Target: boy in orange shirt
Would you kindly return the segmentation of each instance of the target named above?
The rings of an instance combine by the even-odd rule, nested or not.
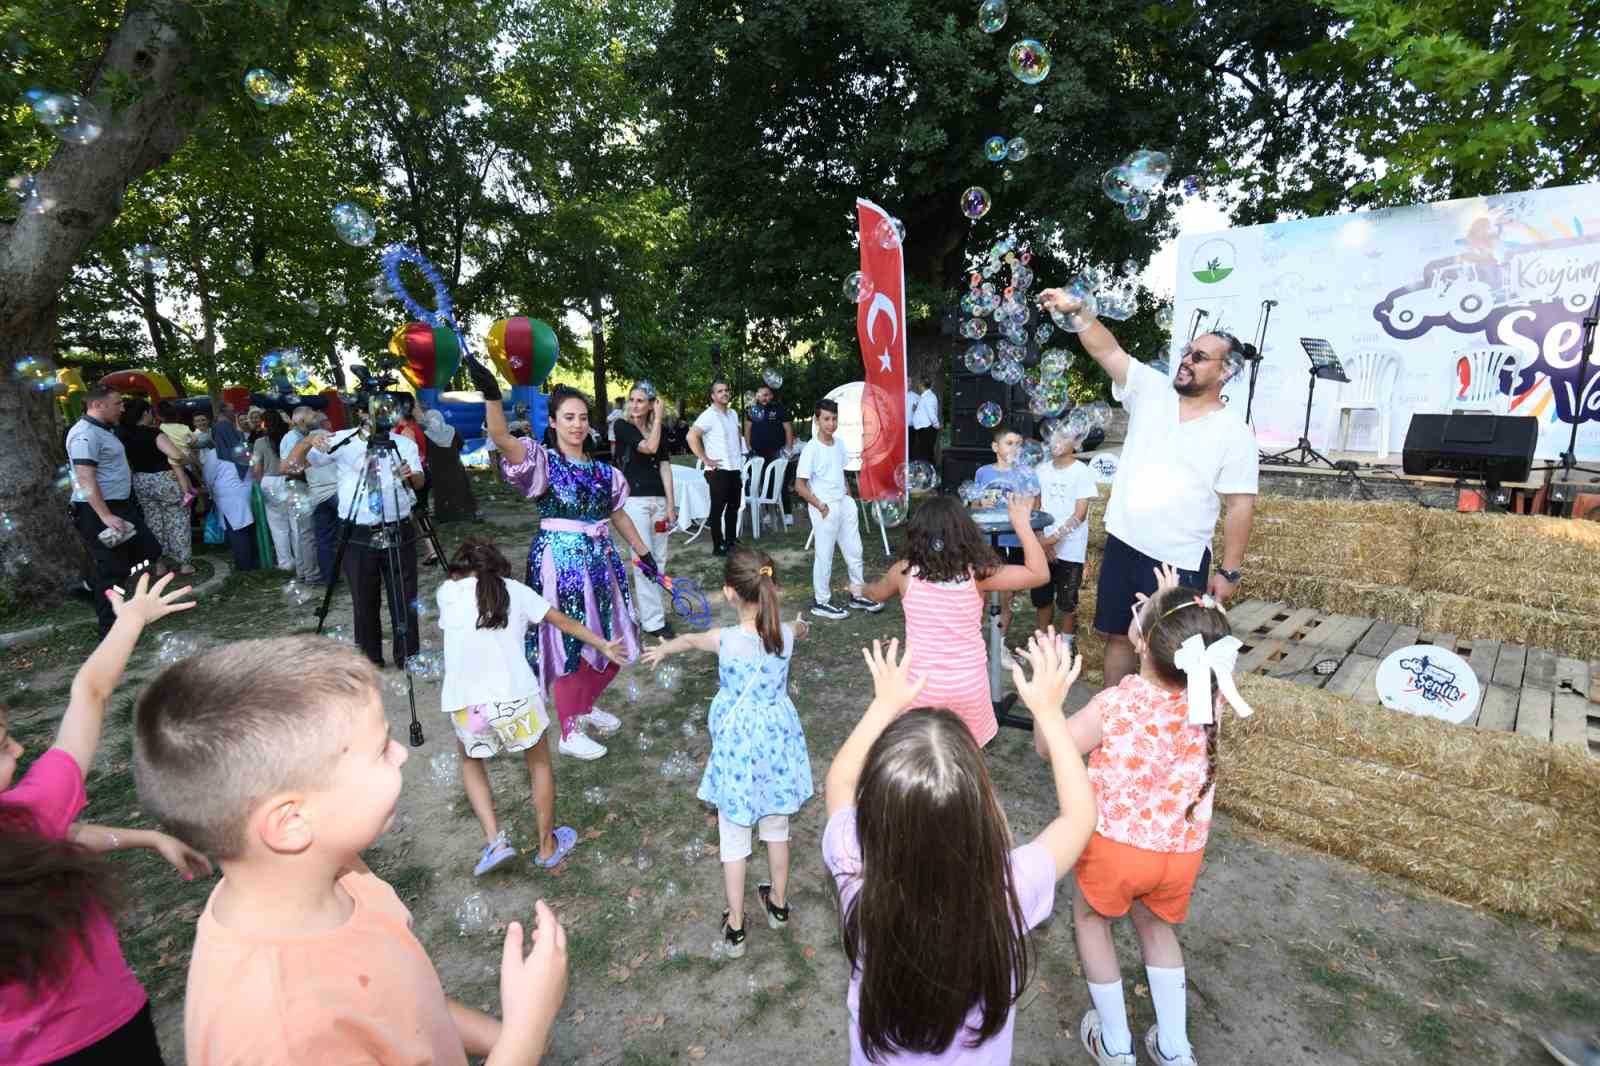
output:
[[[236,642],[206,652],[163,671],[140,697],[135,713],[134,768],[142,806],[181,839],[219,860],[224,874],[199,919],[184,1007],[186,1048],[190,1066],[271,1066],[317,1062],[466,1064],[467,1055],[487,1055],[492,1066],[538,1062],[567,982],[565,936],[546,904],[538,902],[532,953],[524,958],[522,926],[514,921],[507,930],[501,969],[502,1021],[445,998],[437,973],[410,928],[410,914],[389,885],[366,868],[359,854],[389,828],[408,751],[389,735],[375,668],[354,651],[321,638],[302,637]]]

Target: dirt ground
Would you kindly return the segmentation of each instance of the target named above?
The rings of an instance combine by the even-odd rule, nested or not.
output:
[[[619,684],[602,704],[625,720],[605,759],[590,763],[557,759],[558,821],[576,827],[582,841],[562,867],[547,873],[521,858],[478,880],[470,872],[483,841],[455,777],[436,781],[434,758],[454,748],[434,684],[416,684],[416,701],[428,742],[411,753],[395,827],[369,850],[368,861],[404,898],[450,996],[496,1011],[497,929],[546,898],[570,932],[571,985],[546,1062],[650,1064],[675,1062],[800,1064],[846,1061],[845,965],[819,848],[824,813],[819,795],[795,818],[790,929],[779,934],[752,920],[746,958],[713,961],[722,896],[713,814],[694,798],[698,777],[664,778],[662,762],[680,750],[702,765],[709,748],[703,720],[717,681],[714,656],[685,657],[679,690],[665,692],[643,666],[631,669],[644,694],[629,704]],[[1183,941],[1190,980],[1190,1030],[1200,1061],[1209,1064],[1548,1063],[1535,1034],[1600,1022],[1600,944],[1452,902],[1222,818],[1217,821]],[[128,872],[131,905],[122,917],[124,952],[149,991],[168,1062],[182,1062],[182,993],[194,922],[212,886],[184,883],[153,854],[117,855]],[[873,637],[904,633],[897,603],[881,614],[817,623],[796,655],[791,678],[818,781],[865,705],[866,677],[858,649]],[[1015,1062],[1032,1064],[1088,1062],[1075,1036],[1089,999],[1076,962],[1066,887],[1053,918],[1035,934],[1039,970],[1018,1012]],[[72,675],[94,637],[92,626],[0,653],[3,696],[31,759],[49,743]],[[310,629],[312,608],[286,605],[279,574],[234,575],[198,609],[161,623],[219,641]],[[160,668],[150,633],[120,691],[84,817],[108,825],[143,825],[128,767],[128,711],[139,686]],[[1027,735],[1005,729],[988,754],[1016,838],[1026,840],[1054,816],[1053,786]],[[810,562],[803,525],[757,544],[775,555],[789,613],[809,602]],[[521,760],[491,764],[498,809],[519,844],[535,835]],[[486,509],[492,524],[443,528],[447,547],[469,528],[492,530],[514,561],[523,558],[533,525],[530,508],[501,499]],[[1131,929],[1118,934],[1136,1036],[1154,1021]],[[704,538],[686,547],[675,537],[672,570],[713,587],[720,578]],[[482,931],[458,932],[456,908],[477,892],[490,912]],[[409,714],[402,684],[384,697],[397,736],[405,737]],[[875,539],[868,542],[868,573],[881,572],[885,559]],[[760,856],[751,864],[747,908],[766,867]],[[348,600],[340,595],[329,622],[348,621]],[[1017,631],[1032,622],[1024,596],[1017,605]],[[440,579],[437,570],[423,574],[425,596]]]

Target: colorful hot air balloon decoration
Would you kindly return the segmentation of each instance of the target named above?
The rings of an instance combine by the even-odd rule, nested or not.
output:
[[[462,355],[460,343],[455,332],[449,328],[411,321],[396,329],[389,343],[389,351],[399,358],[401,373],[415,390],[436,390],[446,388],[458,368]]]
[[[513,386],[539,387],[545,382],[557,362],[560,348],[555,332],[547,322],[523,316],[497,320],[490,329],[486,343],[489,354],[495,365]]]

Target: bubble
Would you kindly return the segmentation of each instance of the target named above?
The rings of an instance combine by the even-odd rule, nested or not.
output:
[[[157,649],[157,659],[162,666],[169,666],[192,657],[200,650],[199,640],[190,634],[179,631],[164,631],[158,640]]]
[[[0,538],[8,538],[13,535],[18,531],[19,525],[16,519],[8,513],[4,512],[0,512]]]
[[[1050,315],[1056,326],[1070,333],[1081,333],[1089,327],[1098,315],[1099,307],[1098,300],[1092,295],[1085,295],[1079,298],[1077,309],[1070,311],[1053,310]]]
[[[986,336],[988,332],[988,325],[982,318],[972,318],[963,322],[960,328],[960,332],[963,337],[972,340],[977,340]]]
[[[874,231],[874,236],[880,248],[887,250],[901,247],[905,234],[905,226],[899,219],[891,218],[883,218],[878,221]]]
[[[1039,441],[1031,438],[1024,441],[1017,451],[1017,462],[1028,467],[1035,467],[1044,461],[1046,455],[1045,446]]]
[[[1007,140],[1003,137],[996,135],[986,139],[984,143],[985,158],[990,162],[1001,162],[1007,158]]]
[[[1004,27],[1008,18],[1008,6],[1005,0],[985,0],[979,5],[977,20],[979,28],[985,33],[992,34],[997,32]]]
[[[463,898],[455,911],[455,919],[458,935],[463,937],[481,932],[489,923],[490,909],[487,901],[481,893],[473,893]]]
[[[247,256],[241,255],[235,260],[234,267],[236,273],[242,277],[248,277],[252,275],[254,271],[254,266],[252,260]]]
[[[845,277],[842,288],[845,298],[855,303],[860,303],[870,299],[875,291],[875,286],[871,279],[861,271],[854,271]]]
[[[698,731],[696,725],[690,721],[686,721],[680,724],[680,732],[684,737],[689,738],[696,736]]]
[[[1172,327],[1174,318],[1174,312],[1171,305],[1165,305],[1156,312],[1155,320],[1158,327],[1165,331],[1170,331]]]
[[[342,286],[333,290],[329,295],[329,303],[334,306],[346,306],[348,303],[348,297]]]
[[[652,740],[646,733],[642,732],[637,735],[637,742],[638,750],[642,752],[648,752],[654,744]]]
[[[1150,203],[1148,197],[1142,193],[1136,192],[1131,194],[1123,206],[1125,216],[1132,221],[1142,221],[1148,218],[1150,211]]]
[[[1166,153],[1142,149],[1131,154],[1124,162],[1130,174],[1130,183],[1134,189],[1144,192],[1149,192],[1161,185],[1170,172],[1170,162]]]
[[[993,364],[993,351],[987,343],[976,343],[966,349],[963,359],[966,369],[970,372],[976,374],[983,374],[988,372]]]
[[[1003,181],[1009,181],[1014,177],[1013,172],[1009,167],[1002,170],[1001,175]]]
[[[1187,175],[1180,180],[1180,191],[1184,198],[1188,199],[1202,196],[1206,190],[1206,184],[1203,178],[1197,175]]]
[[[1113,417],[1112,410],[1109,404],[1102,400],[1097,400],[1078,409],[1083,411],[1089,420],[1089,428],[1103,430],[1108,427]]]
[[[1132,181],[1132,174],[1126,166],[1118,166],[1108,169],[1102,176],[1101,188],[1106,196],[1117,203],[1126,203],[1135,190]]]
[[[326,627],[323,631],[322,635],[327,638],[336,642],[346,643],[350,643],[351,639],[346,626],[342,624],[337,624]]]
[[[775,368],[769,367],[763,370],[761,376],[764,383],[770,388],[776,391],[782,388],[784,382],[784,378],[781,372]]]
[[[935,489],[938,483],[938,475],[932,464],[921,460],[916,460],[898,466],[895,472],[895,483],[902,492],[924,493]]]
[[[102,134],[105,124],[103,116],[95,105],[76,94],[30,93],[29,99],[36,119],[48,128],[64,142],[79,146],[91,144]]]
[[[142,272],[157,277],[164,276],[168,271],[169,263],[165,250],[155,245],[142,243],[134,245],[131,251],[132,265]]]
[[[694,775],[699,771],[694,759],[682,750],[676,750],[664,760],[659,768],[661,776],[669,780],[685,779]]]
[[[348,245],[364,247],[370,244],[376,235],[376,225],[370,213],[357,203],[346,201],[335,204],[330,214],[334,230],[339,239]]]
[[[897,528],[905,522],[909,514],[909,503],[902,497],[890,497],[876,501],[879,516],[885,528]]]
[[[1010,70],[1019,81],[1031,85],[1040,83],[1048,76],[1051,66],[1051,57],[1047,48],[1036,39],[1022,39],[1012,45],[1008,55]]]
[[[1074,354],[1066,349],[1052,348],[1044,351],[1041,356],[1040,367],[1042,373],[1047,377],[1059,377],[1065,374],[1074,361]],[[1041,326],[1041,330],[1047,327]]]
[[[234,447],[231,454],[231,458],[235,461],[240,462],[244,462],[250,460],[250,446],[246,443],[242,441]]]
[[[20,213],[37,215],[46,213],[56,205],[54,199],[44,194],[34,175],[25,173],[7,179],[6,186],[8,194],[17,201]]]
[[[634,855],[634,864],[640,873],[648,872],[654,866],[654,859],[650,852],[646,849],[642,847],[637,849]]]
[[[282,594],[286,602],[293,606],[303,606],[311,601],[314,597],[313,591],[302,583],[296,580],[292,580],[282,589]]]
[[[606,791],[601,787],[597,785],[586,788],[583,792],[583,798],[586,803],[596,806],[601,806],[605,804],[606,800]]]
[[[388,676],[384,682],[384,689],[389,695],[399,698],[407,698],[410,691],[409,683],[404,676]]]
[[[624,693],[627,700],[632,703],[637,703],[643,694],[643,690],[637,679],[631,677],[624,683]]]
[[[1012,275],[1012,288],[1019,292],[1026,292],[1031,286],[1035,279],[1035,273],[1027,266],[1020,263],[1013,268]]]
[[[1003,416],[1003,412],[998,404],[988,401],[979,406],[977,413],[977,419],[980,425],[986,428],[993,428],[999,424]]]
[[[670,692],[675,691],[679,686],[682,674],[681,666],[668,662],[662,665],[656,672],[656,680],[663,690]]]
[[[960,200],[960,208],[964,216],[973,221],[981,219],[989,212],[991,205],[989,193],[981,187],[973,186],[966,189],[962,194]]]
[[[248,71],[243,78],[243,85],[247,94],[256,103],[269,106],[282,104],[288,100],[292,89],[291,84],[265,68],[255,68]]]
[[[441,787],[454,785],[461,778],[461,763],[459,753],[452,751],[445,751],[434,755],[429,761],[429,776],[432,783]]]
[[[56,370],[50,360],[37,356],[27,356],[16,361],[14,368],[19,381],[31,391],[38,392],[49,392],[58,388],[60,384]]]
[[[423,681],[436,681],[441,679],[443,675],[443,666],[441,658],[438,653],[430,651],[420,651],[406,659],[405,667],[406,672],[412,675],[415,679]]]
[[[991,372],[993,377],[1009,385],[1016,385],[1021,381],[1024,371],[1022,365],[1016,359],[1002,359],[997,361],[995,369]]]
[[[316,318],[320,313],[321,307],[319,302],[314,299],[308,298],[300,301],[299,306],[309,315]]]
[[[1020,162],[1027,158],[1029,150],[1026,140],[1020,136],[1016,136],[1006,142],[1006,158],[1012,162]]]

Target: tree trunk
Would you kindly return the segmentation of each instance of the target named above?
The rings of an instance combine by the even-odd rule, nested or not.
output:
[[[118,215],[124,190],[132,180],[165,162],[187,140],[203,108],[199,101],[184,94],[179,81],[190,65],[190,48],[174,24],[189,13],[180,5],[131,8],[108,41],[87,94],[93,96],[108,84],[137,85],[144,91],[131,105],[110,115],[102,135],[89,146],[60,145],[39,175],[39,183],[58,204],[48,214],[24,214],[0,227],[0,367],[8,369],[26,355],[53,357],[57,348],[57,297],[83,251]],[[28,564],[7,567],[3,577],[17,599],[32,603],[57,595],[78,572],[77,539],[64,513],[65,500],[53,489],[54,472],[64,459],[61,432],[55,421],[53,397],[30,392],[9,373],[0,376],[0,438],[8,442],[6,461],[0,464],[0,510],[14,517],[20,528],[0,548],[7,561],[26,554]]]
[[[593,351],[593,376],[596,407],[600,418],[605,418],[609,412],[609,403],[607,381],[606,342],[602,295],[597,291],[592,291],[589,295],[590,312],[589,317]]]

